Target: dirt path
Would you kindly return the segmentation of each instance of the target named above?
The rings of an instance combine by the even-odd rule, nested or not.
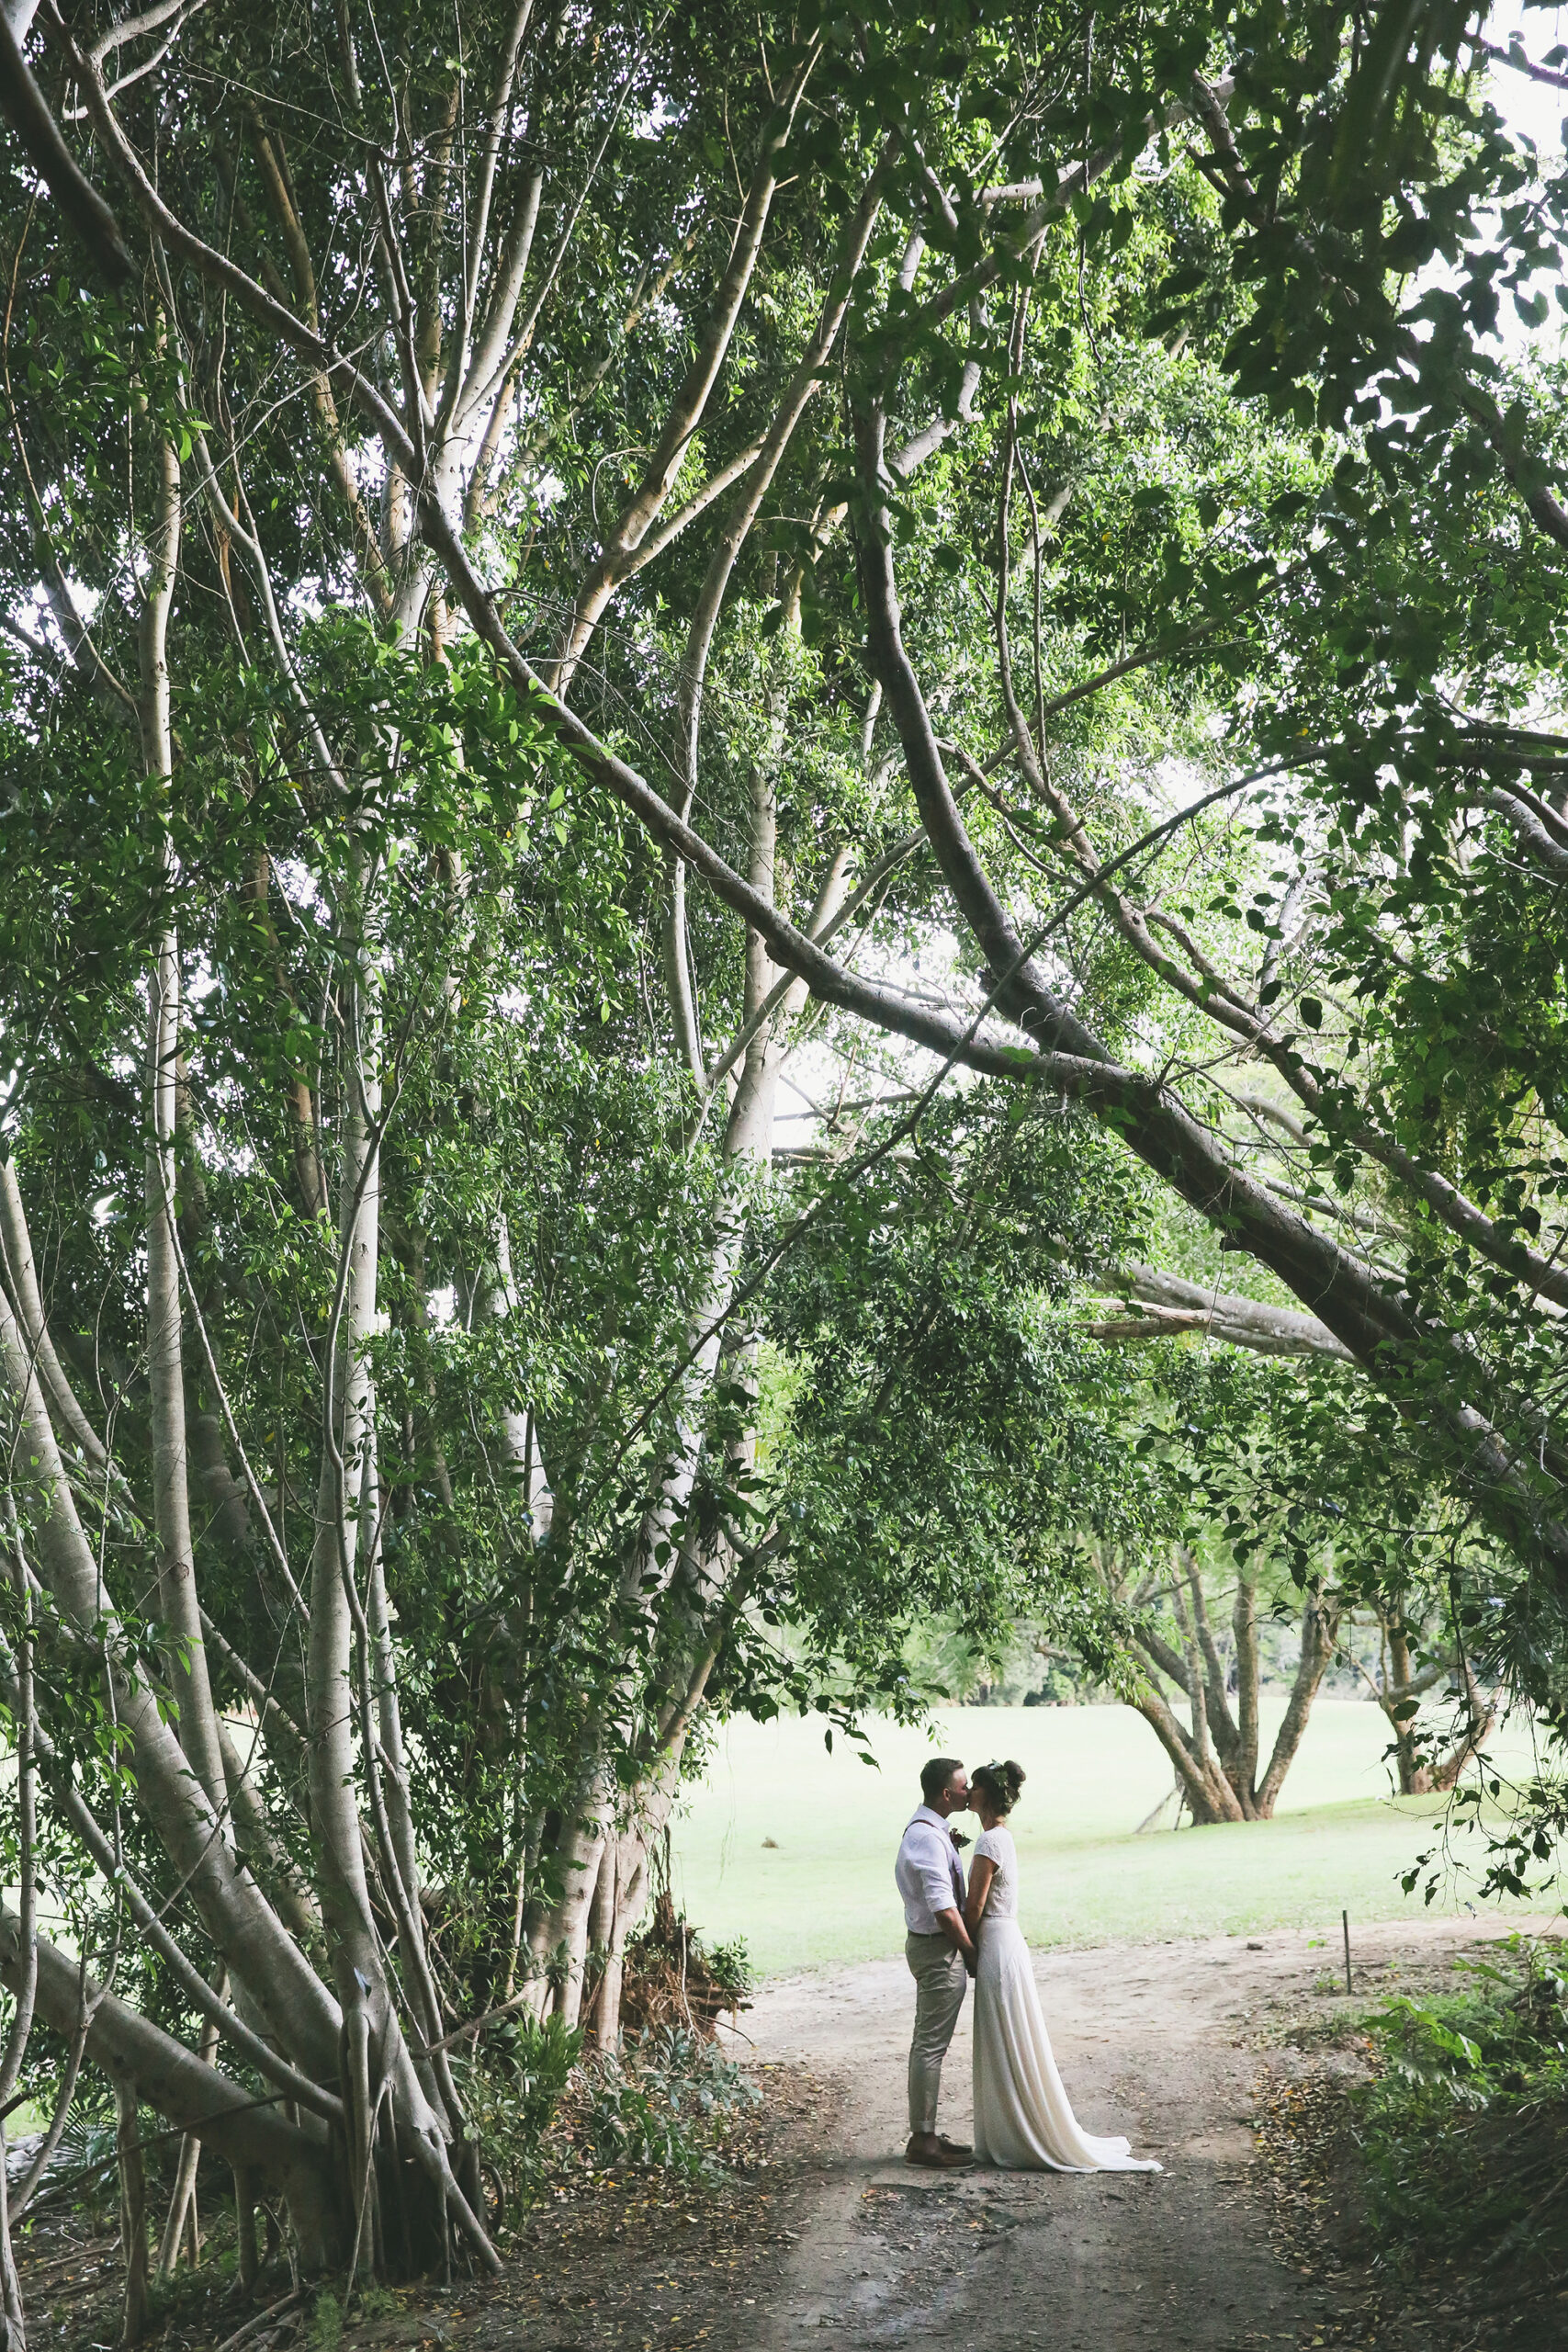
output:
[[[1339,2314],[1331,2288],[1290,2269],[1269,2250],[1256,2174],[1251,2118],[1262,2041],[1289,2019],[1331,2005],[1321,1983],[1343,1969],[1340,1951],[1294,1932],[1037,1955],[1036,1974],[1058,2059],[1077,2114],[1091,2132],[1120,2132],[1167,2166],[1161,2176],[920,2175],[902,2166],[903,2076],[912,1993],[903,1962],[875,1962],[828,1976],[786,1980],[764,1989],[747,2022],[761,2057],[803,2060],[846,2088],[842,2152],[824,2165],[813,2210],[780,2289],[736,2326],[732,2341],[746,2352],[796,2352],[829,2330],[842,2347],[908,2347],[908,2352],[1014,2352],[1035,2344],[1061,2352],[1121,2352],[1157,2345],[1166,2352],[1240,2352],[1240,2347],[1333,2341]],[[1358,1999],[1431,1969],[1499,1928],[1445,1920],[1355,1931]],[[969,2138],[969,2003],[948,2063],[941,2124],[956,2137]]]

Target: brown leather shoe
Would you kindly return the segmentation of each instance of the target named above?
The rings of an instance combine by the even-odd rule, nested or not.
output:
[[[906,2148],[905,2161],[912,2166],[930,2169],[955,2169],[966,2167],[972,2161],[972,2154],[959,2152],[933,2135],[919,2144],[912,2137]]]
[[[972,2143],[957,2143],[944,2134],[938,2134],[939,2145],[948,2154],[972,2159],[975,2152]]]

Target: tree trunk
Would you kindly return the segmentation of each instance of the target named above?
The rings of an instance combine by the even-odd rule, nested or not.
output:
[[[1132,1702],[1154,1729],[1174,1767],[1196,1826],[1244,1819],[1239,1800],[1212,1751],[1204,1755],[1185,1735],[1165,1698],[1150,1687]]]
[[[180,1745],[227,1834],[224,1778],[197,1598],[189,1502],[181,1292],[175,1229],[177,1183],[175,1159],[181,983],[178,941],[171,927],[159,943],[148,983],[145,1191],[147,1267],[147,1365],[152,1464],[153,1519],[158,1546],[159,1612],[168,1631],[167,1670],[175,1696]],[[181,486],[178,458],[167,438],[159,437],[155,519],[139,638],[141,729],[144,772],[168,795],[173,767],[168,633],[181,537]],[[160,853],[164,889],[173,891],[173,851],[165,833]]]
[[[1250,1792],[1256,1790],[1259,1751],[1259,1711],[1260,1659],[1258,1635],[1255,1584],[1245,1573],[1238,1571],[1232,1617],[1237,1679],[1238,1741],[1236,1758],[1236,1782]]]
[[[1496,1699],[1485,1697],[1461,1649],[1414,1671],[1409,1630],[1400,1607],[1392,1611],[1380,1608],[1377,1613],[1380,1640],[1380,1663],[1377,1679],[1361,1669],[1389,1725],[1400,1793],[1416,1796],[1450,1790],[1490,1732],[1495,1719]],[[1466,1722],[1446,1758],[1435,1758],[1426,1750],[1417,1728],[1418,1702],[1450,1673],[1462,1677]]]
[[[120,2341],[126,2347],[139,2345],[145,2331],[150,2310],[144,2167],[139,2130],[136,2084],[117,2076],[114,2085],[117,2120],[116,2143],[118,2171],[120,2233],[124,2278]]]
[[[1483,1693],[1468,1657],[1462,1657],[1457,1662],[1463,1687],[1465,1721],[1445,1757],[1420,1761],[1411,1778],[1418,1783],[1413,1793],[1447,1792],[1452,1790],[1488,1736],[1496,1719],[1496,1698]]]
[[[290,2123],[273,2103],[262,2102],[88,1976],[84,1983],[78,1963],[40,1936],[37,1942],[37,2000],[39,2016],[69,2044],[79,2031],[84,1998],[89,2017],[85,2056],[118,2082],[135,2083],[141,2099],[173,2124],[188,2128],[227,2163],[248,2166],[269,2191],[285,2198],[299,2245],[301,2268],[315,2273],[347,2253],[347,2242],[326,2127],[311,2115]],[[20,1925],[15,1914],[0,1906],[0,1981],[14,1994],[25,1979]]]
[[[418,2265],[433,2234],[445,2245],[449,2213],[488,2268],[500,2267],[486,2234],[451,2167],[447,2143],[462,2134],[462,2114],[442,2057],[413,2055],[404,2036],[371,1904],[357,1800],[356,1729],[377,1821],[380,1863],[397,1915],[408,1968],[407,1996],[423,2052],[443,2040],[443,2022],[425,1962],[422,1925],[409,1899],[387,1817],[370,1678],[372,1631],[359,1600],[356,1577],[378,1542],[373,1433],[368,1349],[376,1320],[379,1238],[381,1100],[373,987],[355,979],[345,991],[345,1138],[338,1222],[339,1266],[324,1401],[315,1535],[311,1556],[308,1653],[309,1781],[319,1893],[344,2022],[337,2068],[347,2120],[349,2176],[355,2205],[375,2195],[378,2121],[385,2098],[398,2149],[414,2160],[434,2203],[420,2234],[396,2250],[399,2266]],[[355,931],[363,910],[355,906],[346,928]]]
[[[1469,1763],[1476,1757],[1496,1721],[1496,1698],[1483,1696],[1467,1660],[1463,1668],[1467,1695],[1467,1723],[1446,1758],[1433,1763],[1429,1770],[1430,1787],[1434,1792],[1446,1792],[1454,1789]]]
[[[0,2341],[4,2352],[26,2352],[26,2321],[24,2301],[17,2267],[11,2232],[10,2188],[8,2175],[8,2148],[4,2120],[0,2119],[0,2312],[3,2316],[3,2332]]]
[[[177,1181],[174,1150],[175,1077],[180,990],[177,945],[171,934],[161,944],[148,988],[146,1215],[147,1244],[147,1347],[154,1518],[159,1551],[159,1611],[172,1636],[168,1666],[182,1746],[214,1807],[222,1804],[223,1778],[209,1690],[202,1705],[193,1686],[197,1673],[205,1679],[205,1659],[195,1599],[195,1569],[190,1525],[180,1286],[172,1230]]]
[[[177,2263],[181,2238],[190,2214],[194,2262],[197,2240],[196,2188],[201,2143],[197,2135],[186,2132],[180,2142],[175,2186],[157,2258],[156,2276],[160,2283],[171,2276]],[[200,2063],[211,2066],[216,2057],[220,2036],[215,2020],[204,2021],[199,2050]]]
[[[242,2294],[250,2294],[255,2290],[261,2267],[256,2232],[256,2200],[253,2177],[248,2166],[241,2165],[232,2169],[237,2229],[237,2281]]]
[[[1308,1594],[1303,1611],[1301,1656],[1287,1707],[1257,1800],[1258,1818],[1271,1819],[1287,1772],[1298,1751],[1322,1679],[1334,1657],[1339,1615],[1316,1594]]]
[[[1413,1671],[1409,1640],[1402,1611],[1378,1613],[1387,1667],[1380,1700],[1389,1722],[1395,1750],[1395,1761],[1401,1794],[1424,1794],[1431,1789],[1430,1770],[1419,1753],[1415,1732],[1416,1715],[1396,1713],[1412,1698]]]
[[[647,1892],[649,1844],[644,1835],[633,1833],[623,1836],[615,1846],[614,1901],[610,1910],[604,1971],[594,2008],[595,2041],[603,2052],[620,2048],[626,1951],[628,1936],[641,1916]]]
[[[1254,1817],[1253,1783],[1241,1766],[1242,1736],[1227,1702],[1225,1668],[1213,1635],[1196,1558],[1185,1546],[1177,1546],[1173,1560],[1173,1599],[1190,1646],[1195,1634],[1201,1655],[1201,1677],[1204,1682],[1204,1731],[1236,1796],[1244,1817]],[[1184,1577],[1190,1628],[1182,1606],[1181,1583]],[[1189,1672],[1199,1671],[1195,1660],[1191,1660]]]
[[[571,1880],[552,1916],[552,1926],[559,1931],[550,1954],[553,1977],[553,2007],[569,2029],[577,2026],[581,2017],[594,1899],[605,1856],[615,1841],[613,1821],[618,1793],[599,1772],[594,1774],[594,1792],[587,1802],[592,1809],[581,1815],[576,1834],[563,1849]]]

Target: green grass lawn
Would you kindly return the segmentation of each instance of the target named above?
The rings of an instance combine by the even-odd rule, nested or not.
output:
[[[1337,1937],[1341,1907],[1365,1922],[1422,1910],[1422,1896],[1404,1897],[1398,1874],[1433,1842],[1442,1801],[1388,1797],[1385,1721],[1371,1704],[1329,1700],[1319,1702],[1273,1823],[1133,1833],[1171,1784],[1171,1771],[1147,1724],[1125,1707],[947,1710],[941,1747],[970,1763],[1016,1756],[1030,1776],[1013,1823],[1023,1876],[1022,1927],[1034,1944],[1089,1944],[1309,1926]],[[819,1719],[729,1725],[674,1828],[675,1890],[694,1924],[712,1939],[744,1936],[761,1973],[892,1955],[902,1948],[902,1920],[890,1873],[901,1827],[919,1799],[918,1768],[932,1748],[921,1736],[882,1722],[871,1727],[875,1771],[840,1741],[827,1754]],[[1529,1755],[1529,1729],[1506,1727],[1491,1750],[1504,1767],[1523,1768]],[[1265,1739],[1271,1738],[1284,1702],[1265,1702]],[[1438,1906],[1462,1908],[1463,1883],[1447,1887]]]

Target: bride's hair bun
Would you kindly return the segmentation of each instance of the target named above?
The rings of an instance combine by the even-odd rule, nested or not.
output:
[[[985,1796],[989,1806],[1001,1815],[1009,1814],[1016,1804],[1026,1777],[1023,1768],[1012,1758],[979,1767],[972,1776],[971,1788]]]

